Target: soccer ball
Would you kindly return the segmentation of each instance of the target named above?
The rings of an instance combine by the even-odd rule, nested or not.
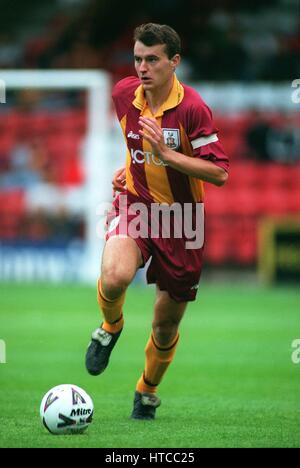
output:
[[[92,399],[85,391],[76,385],[68,384],[63,384],[53,388],[46,393],[42,400],[40,408],[40,415],[43,424],[50,433],[55,434],[79,434],[86,430],[92,421],[94,408]]]

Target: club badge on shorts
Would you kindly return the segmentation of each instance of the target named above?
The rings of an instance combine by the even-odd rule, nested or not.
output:
[[[163,131],[164,141],[167,146],[171,149],[178,149],[180,146],[180,136],[179,129],[175,129],[163,128],[162,131]]]

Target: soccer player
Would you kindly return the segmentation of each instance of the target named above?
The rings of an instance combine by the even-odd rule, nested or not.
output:
[[[92,333],[92,339],[86,354],[86,368],[91,375],[99,375],[107,367],[111,353],[122,331],[124,322],[122,311],[126,292],[136,273],[151,258],[147,273],[147,282],[156,284],[156,297],[151,334],[145,349],[145,368],[136,385],[131,417],[135,419],[154,419],[156,410],[161,403],[157,393],[157,388],[174,357],[179,338],[179,325],[189,301],[195,301],[201,272],[204,236],[189,249],[187,242],[191,237],[185,225],[178,228],[182,219],[180,213],[193,222],[195,236],[204,231],[204,210],[197,211],[197,207],[203,208],[203,181],[222,187],[228,176],[228,160],[219,141],[210,110],[196,91],[178,81],[175,71],[180,62],[181,43],[178,34],[168,25],[148,23],[136,28],[134,34],[134,58],[137,77],[128,77],[115,84],[112,96],[127,146],[126,166],[115,173],[113,180],[113,190],[121,193],[114,199],[114,213],[108,217],[107,241],[104,248],[100,278],[98,282],[98,300],[104,319],[103,323]],[[164,207],[182,207],[182,212],[174,210],[167,216],[172,228],[169,236],[164,236],[161,218],[152,214],[152,205]],[[137,204],[145,208],[148,215],[141,218],[133,208]],[[139,222],[140,231],[129,228],[137,218]],[[158,235],[153,235],[153,224],[159,222]]]

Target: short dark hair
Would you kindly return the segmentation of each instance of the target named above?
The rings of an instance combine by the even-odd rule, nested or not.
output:
[[[164,25],[153,23],[147,23],[139,26],[134,30],[134,42],[139,41],[148,47],[159,44],[164,44],[166,47],[166,54],[170,60],[175,54],[181,54],[181,41],[179,36],[177,32],[168,25]]]

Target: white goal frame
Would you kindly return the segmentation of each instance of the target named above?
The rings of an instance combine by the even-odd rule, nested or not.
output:
[[[5,90],[13,89],[18,90],[26,89],[57,90],[85,90],[87,94],[87,131],[83,147],[84,151],[83,158],[85,162],[84,166],[85,172],[85,207],[84,214],[86,226],[86,244],[80,276],[81,281],[93,283],[99,274],[101,252],[104,241],[97,234],[97,207],[101,203],[107,202],[111,198],[110,187],[110,178],[108,161],[109,155],[109,130],[110,120],[109,116],[110,102],[110,77],[105,71],[71,70],[5,70],[0,72],[0,82],[5,85]]]

